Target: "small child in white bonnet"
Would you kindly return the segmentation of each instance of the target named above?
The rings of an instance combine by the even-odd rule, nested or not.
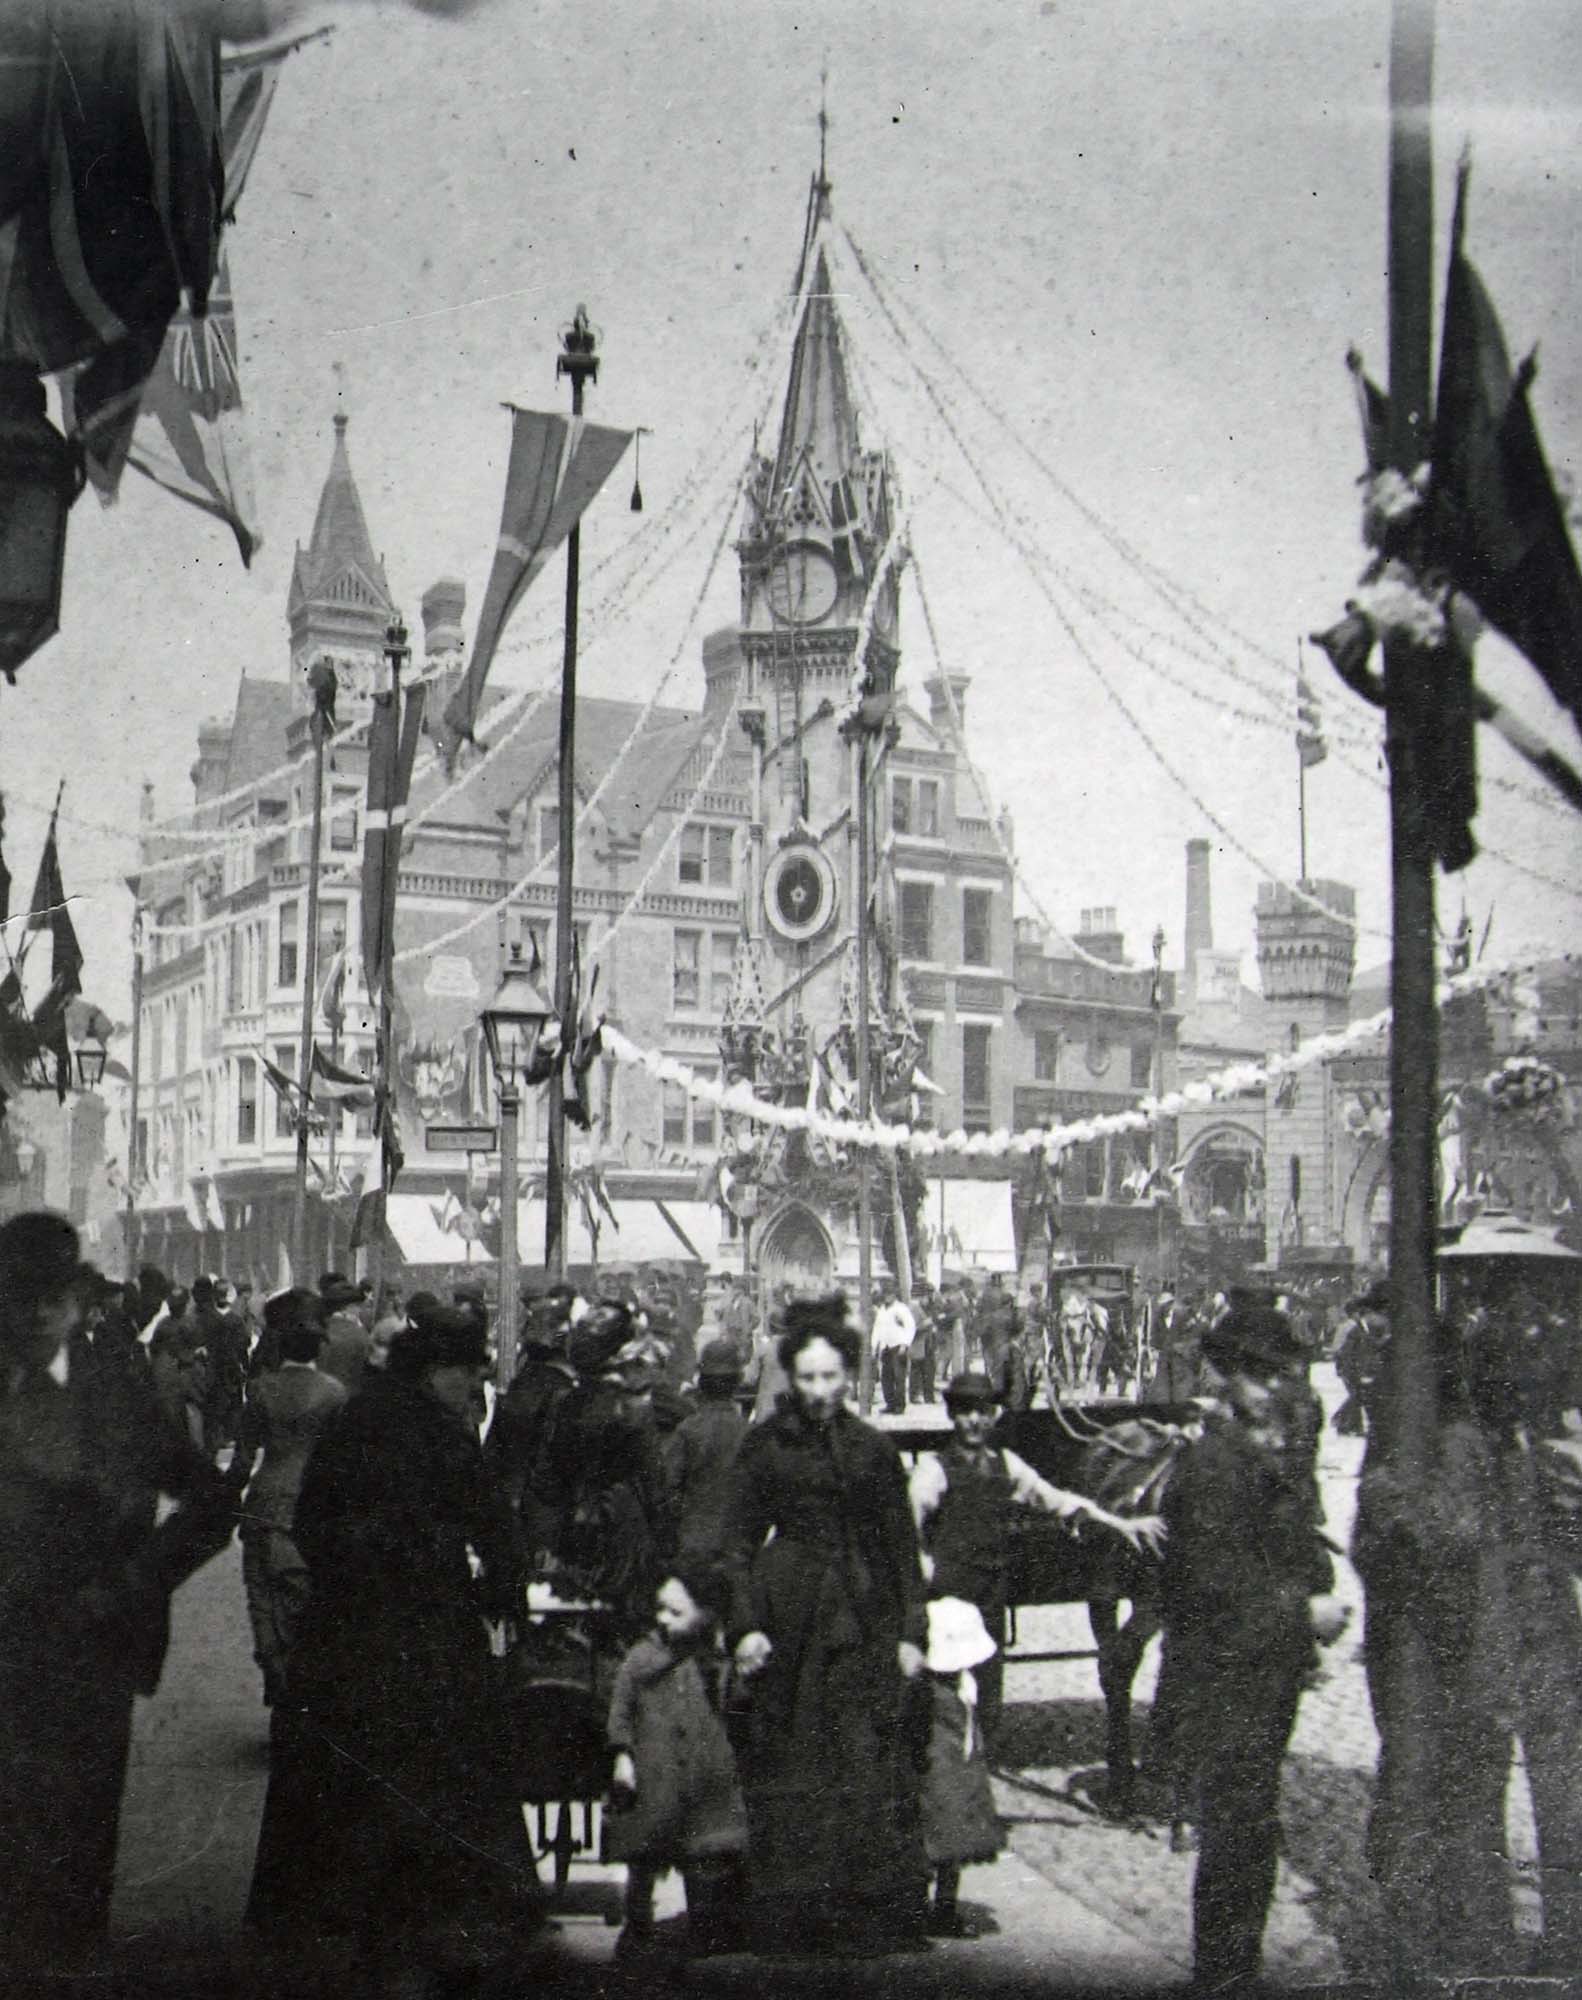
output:
[[[964,1937],[974,1934],[957,1901],[962,1866],[993,1860],[1003,1848],[1002,1830],[994,1804],[977,1710],[977,1686],[973,1670],[992,1658],[996,1649],[977,1607],[966,1600],[946,1597],[929,1602],[926,1662],[931,1708],[926,1768],[922,1790],[924,1844],[935,1879],[928,1927],[935,1936]]]

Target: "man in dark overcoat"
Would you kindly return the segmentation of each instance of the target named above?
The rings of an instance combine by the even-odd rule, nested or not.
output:
[[[1333,1597],[1334,1569],[1322,1535],[1312,1426],[1306,1415],[1302,1351],[1283,1313],[1248,1303],[1233,1310],[1203,1340],[1203,1361],[1216,1400],[1201,1441],[1184,1452],[1163,1499],[1167,1530],[1162,1587],[1171,1666],[1179,1698],[1174,1749],[1198,1791],[1200,1849],[1193,1893],[1194,1975],[1203,1993],[1243,1993],[1255,1983],[1280,1844],[1278,1805],[1281,1767],[1303,1686],[1316,1661],[1316,1642],[1337,1637],[1347,1614]]]
[[[183,1579],[225,1545],[235,1522],[235,1501],[216,1469],[159,1412],[150,1380],[129,1367],[69,1365],[71,1338],[81,1324],[83,1288],[94,1280],[80,1263],[76,1231],[60,1216],[31,1212],[0,1225],[0,1795],[0,1957],[11,1974],[65,1973],[106,1937],[135,1694],[155,1691],[169,1640],[169,1597]],[[158,1519],[161,1495],[176,1505]]]

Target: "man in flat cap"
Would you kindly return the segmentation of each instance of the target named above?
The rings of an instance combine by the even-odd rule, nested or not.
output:
[[[1174,1748],[1184,1775],[1197,1786],[1200,1847],[1193,1897],[1195,1981],[1204,1993],[1244,1993],[1256,1982],[1280,1839],[1278,1801],[1281,1766],[1303,1686],[1315,1666],[1316,1646],[1340,1635],[1348,1612],[1333,1596],[1334,1568],[1322,1534],[1305,1355],[1285,1315],[1264,1304],[1238,1303],[1202,1337],[1203,1370],[1213,1399],[1201,1441],[1184,1452],[1165,1494],[1164,1614],[1179,1705]]]

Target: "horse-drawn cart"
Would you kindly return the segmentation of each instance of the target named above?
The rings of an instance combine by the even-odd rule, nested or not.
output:
[[[999,1636],[1007,1665],[1090,1658],[1096,1660],[1106,1711],[1106,1753],[1112,1797],[1120,1806],[1130,1801],[1135,1783],[1130,1719],[1132,1688],[1145,1646],[1159,1628],[1159,1560],[1108,1529],[1084,1525],[1078,1533],[1055,1516],[1018,1511],[1011,1526],[1007,1629]],[[1156,1514],[1169,1467],[1200,1412],[1193,1404],[1138,1405],[1130,1401],[1106,1400],[1007,1414],[992,1441],[1013,1450],[1050,1483],[1086,1497],[1121,1515]],[[1034,1652],[1017,1646],[1017,1613],[1020,1608],[1086,1603],[1095,1644],[1088,1649]],[[887,1434],[906,1458],[942,1448],[951,1434],[938,1424],[887,1425]]]

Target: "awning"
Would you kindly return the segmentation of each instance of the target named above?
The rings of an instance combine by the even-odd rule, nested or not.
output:
[[[385,1202],[386,1223],[406,1264],[413,1265],[491,1264],[494,1260],[482,1243],[465,1239],[455,1232],[441,1227],[437,1214],[438,1202],[416,1194],[389,1194]]]
[[[937,1283],[941,1268],[961,1268],[1014,1273],[1018,1265],[1012,1213],[1011,1182],[968,1179],[929,1179],[920,1218],[930,1240],[929,1273]]]
[[[687,1261],[711,1262],[718,1249],[719,1213],[707,1203],[645,1199],[617,1199],[612,1203],[618,1227],[612,1227],[606,1216],[598,1241],[598,1261],[602,1266]],[[518,1203],[518,1256],[524,1265],[542,1261],[545,1230],[545,1205],[540,1197]],[[565,1213],[567,1265],[585,1265],[593,1263],[593,1248],[579,1204],[573,1201]],[[679,1229],[666,1219],[667,1210]]]

